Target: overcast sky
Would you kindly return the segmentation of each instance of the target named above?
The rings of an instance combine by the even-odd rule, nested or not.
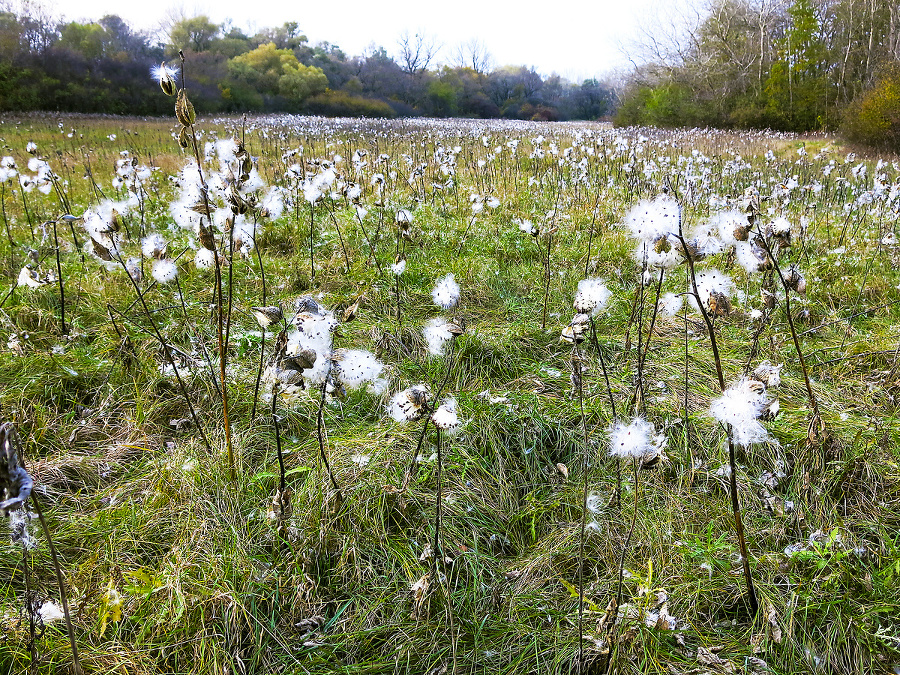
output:
[[[280,26],[287,21],[296,21],[311,43],[326,41],[339,46],[350,56],[362,54],[372,45],[383,46],[393,57],[397,52],[397,39],[404,30],[436,37],[443,46],[440,58],[449,63],[451,53],[460,43],[479,38],[485,45],[495,66],[510,64],[532,66],[544,76],[555,72],[574,81],[628,67],[627,50],[641,23],[649,20],[652,0],[571,0],[532,3],[491,0],[461,0],[438,2],[423,0],[337,0],[299,3],[280,0],[192,0],[169,2],[165,0],[44,0],[55,18],[71,20],[96,20],[107,14],[118,14],[134,28],[144,30],[157,28],[167,15],[208,15],[215,23],[230,22],[251,35],[259,28]]]

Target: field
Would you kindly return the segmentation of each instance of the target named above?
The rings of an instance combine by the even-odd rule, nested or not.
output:
[[[0,419],[4,426],[3,498],[18,490],[6,471],[14,452],[35,482],[28,510],[10,510],[11,535],[0,544],[0,672],[76,672],[50,546],[33,505],[39,504],[58,555],[80,667],[85,673],[896,673],[900,667],[900,477],[898,442],[900,320],[900,166],[894,157],[856,157],[834,137],[614,128],[597,124],[436,120],[379,121],[278,117],[197,120],[33,116],[0,122]]]

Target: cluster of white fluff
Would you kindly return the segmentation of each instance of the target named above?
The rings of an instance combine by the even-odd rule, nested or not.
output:
[[[194,261],[195,265],[198,269],[210,269],[214,267],[216,255],[214,251],[201,247],[197,250]]]
[[[749,273],[755,273],[764,270],[768,265],[768,255],[764,248],[755,241],[737,242],[735,246],[735,254],[738,264]]]
[[[266,193],[261,201],[260,206],[272,220],[278,219],[283,214],[284,208],[284,189],[279,186],[272,186]]]
[[[739,211],[733,209],[720,212],[714,215],[709,219],[708,224],[709,228],[718,232],[718,235],[724,247],[729,247],[734,246],[746,239],[748,226],[747,216]],[[742,239],[737,239],[739,235]]]
[[[705,308],[709,306],[710,298],[713,293],[721,294],[727,297],[731,297],[735,291],[734,285],[729,276],[715,269],[705,269],[707,270],[697,271],[695,275],[696,279],[697,291],[701,301]],[[690,297],[692,305],[697,310],[696,300],[691,293]]]
[[[175,280],[177,278],[178,270],[176,263],[171,259],[165,258],[154,261],[152,269],[152,275],[158,284],[165,284]]]
[[[455,433],[459,429],[460,423],[457,411],[457,403],[454,397],[447,397],[432,415],[431,420],[436,427],[451,434]]]
[[[314,204],[331,192],[331,188],[338,176],[332,167],[326,166],[314,175],[306,179],[301,185],[303,191],[304,197],[308,203]]]
[[[460,286],[455,280],[454,275],[450,273],[438,279],[432,293],[433,300],[436,305],[446,310],[455,307],[458,303],[460,295]]]
[[[678,238],[680,217],[679,205],[673,198],[661,196],[653,200],[643,200],[630,209],[624,220],[624,224],[637,241],[633,254],[637,262],[648,267],[669,269],[677,265],[681,259],[680,252],[680,242]]]
[[[607,287],[603,279],[597,278],[587,278],[579,281],[574,301],[574,309],[579,313],[589,314],[595,316],[605,307],[612,293]]]
[[[767,431],[758,420],[770,402],[766,394],[766,386],[760,380],[744,377],[726,389],[722,396],[714,400],[710,406],[710,412],[716,420],[731,427],[733,441],[740,446],[746,447],[752,444],[765,442],[769,437]]]
[[[407,263],[406,259],[402,259],[391,265],[390,269],[393,274],[398,277],[402,275],[406,269]]]
[[[397,422],[402,424],[418,419],[427,408],[427,403],[430,393],[427,385],[415,385],[398,392],[394,395],[388,405],[388,411],[390,416]]]
[[[203,191],[200,174],[195,160],[189,160],[179,173],[176,180],[179,187],[177,199],[171,202],[169,210],[174,221],[179,228],[192,231],[195,235],[199,235],[199,228],[201,221],[201,214],[193,210],[193,206],[203,203]]]
[[[610,444],[610,456],[647,462],[662,455],[667,441],[663,434],[657,434],[654,425],[650,422],[640,417],[636,417],[631,423],[616,422],[609,430]]]
[[[87,210],[82,215],[84,228],[90,238],[86,245],[87,252],[100,258],[100,251],[95,247],[95,242],[107,250],[112,258],[117,258],[121,255],[122,231],[114,226],[115,212],[122,216],[127,215],[134,204],[132,201],[124,201],[114,202],[107,200],[95,207]],[[110,261],[100,260],[109,270],[119,266],[114,260]]]
[[[286,349],[287,356],[298,356],[304,351],[310,350],[315,353],[316,357],[313,368],[304,370],[303,377],[310,385],[321,385],[330,372],[332,349],[332,335],[339,323],[332,312],[324,310],[313,301],[306,305],[302,311],[298,312],[294,319],[295,330],[289,334]]]
[[[672,198],[665,196],[660,196],[653,200],[643,200],[630,209],[623,222],[635,239],[650,244],[661,237],[667,237],[677,234],[679,230],[680,209],[678,203]]]
[[[442,317],[435,317],[429,321],[427,325],[423,328],[423,332],[428,348],[428,353],[434,356],[443,356],[447,343],[455,337],[448,327],[448,321]]]
[[[4,156],[0,161],[0,183],[5,183],[9,181],[18,174],[15,160],[10,156]]]
[[[653,242],[647,242],[643,240],[639,240],[633,252],[634,259],[640,264],[648,268],[671,269],[678,265],[682,258],[680,254],[680,241],[673,235],[661,236]]]
[[[332,377],[336,379],[348,389],[352,390],[357,389],[371,382],[376,393],[383,391],[387,384],[387,380],[380,377],[385,367],[376,357],[373,353],[363,350],[350,350],[340,349],[335,351],[332,359],[334,363],[332,370]]]
[[[143,255],[147,258],[159,259],[164,258],[167,250],[168,244],[164,237],[157,233],[151,233],[142,239],[141,245]]]
[[[663,295],[660,300],[659,305],[660,311],[665,315],[670,316],[674,316],[679,313],[683,306],[684,296],[682,295],[670,292]]]

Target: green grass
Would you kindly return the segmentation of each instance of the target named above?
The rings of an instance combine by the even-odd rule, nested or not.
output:
[[[193,358],[174,357],[213,449],[207,452],[196,428],[172,425],[189,411],[125,274],[75,250],[67,226],[60,229],[68,336],[60,331],[58,285],[13,289],[0,310],[0,419],[16,423],[62,562],[82,665],[89,673],[425,673],[451,671],[453,643],[458,673],[577,673],[579,564],[584,565],[585,657],[599,669],[603,614],[615,594],[622,548],[635,508],[633,474],[623,465],[621,506],[612,505],[618,471],[605,446],[611,412],[598,357],[584,342],[585,448],[579,404],[569,379],[571,347],[558,341],[586,266],[615,293],[596,324],[620,418],[634,415],[638,326],[628,324],[639,273],[628,237],[615,225],[638,199],[658,195],[667,177],[682,198],[687,226],[707,217],[710,197],[736,196],[760,180],[763,195],[798,173],[801,186],[818,179],[822,193],[796,188],[789,201],[763,202],[795,223],[795,245],[781,260],[800,264],[810,283],[806,298],[793,298],[800,338],[828,435],[819,443],[809,442],[810,405],[781,302],[768,321],[753,362],[783,363],[779,416],[765,423],[774,440],[738,454],[739,491],[761,613],[749,616],[728,490],[725,433],[705,411],[718,392],[709,340],[698,312],[689,313],[689,384],[685,395],[684,318],[658,315],[644,370],[646,415],[668,437],[667,460],[640,473],[635,528],[625,559],[624,619],[617,635],[615,671],[622,673],[759,672],[758,658],[773,672],[890,672],[900,660],[900,486],[897,360],[900,266],[897,249],[878,243],[897,223],[884,199],[846,215],[842,207],[871,185],[875,158],[866,183],[857,183],[839,150],[796,166],[795,138],[715,132],[619,131],[583,124],[248,120],[245,142],[267,184],[285,185],[283,153],[302,145],[306,159],[343,157],[337,172],[351,177],[353,148],[370,150],[358,177],[368,214],[364,223],[386,275],[379,275],[350,203],[333,203],[352,267],[347,267],[327,205],[315,207],[315,283],[309,269],[309,207],[305,201],[262,227],[259,239],[270,304],[279,301],[289,316],[295,297],[313,292],[327,308],[343,309],[362,295],[357,319],[340,327],[334,346],[379,351],[393,382],[384,397],[359,391],[325,405],[326,449],[343,497],[333,493],[319,458],[316,391],[278,405],[293,512],[281,537],[267,514],[278,484],[274,429],[267,402],[249,423],[260,340],[249,307],[262,303],[262,278],[254,256],[233,258],[234,306],[227,370],[237,479],[228,477],[220,399],[201,354],[203,345],[217,367],[213,274],[194,268],[192,249],[178,262],[187,318],[174,284],[142,288],[166,341]],[[124,192],[111,184],[121,149],[155,169],[147,183],[143,225],[137,209],[126,217],[125,257],[139,254],[139,232],[161,231],[175,254],[192,245],[193,233],[171,227],[172,176],[184,163],[168,120],[97,119],[50,116],[5,119],[0,139],[25,174],[31,139],[58,175],[74,216],[97,204],[99,192],[119,200]],[[406,490],[399,489],[419,438],[421,421],[399,426],[386,415],[386,397],[412,383],[442,381],[448,361],[427,355],[420,327],[439,313],[430,296],[435,279],[452,271],[463,290],[456,318],[467,330],[455,343],[446,393],[456,396],[464,426],[444,447],[442,544],[452,563],[444,583],[435,578],[418,604],[411,586],[432,570],[422,551],[435,535],[435,434],[426,434],[419,468]],[[6,183],[3,205],[16,247],[0,232],[0,301],[12,286],[33,247],[43,274],[56,269],[52,237],[42,241],[40,224],[62,214],[57,196],[28,192],[26,217],[17,183]],[[22,547],[0,542],[0,673],[26,672],[30,664]],[[727,382],[738,379],[748,361],[763,277],[750,277],[723,253],[707,264],[729,273],[744,294],[715,326]],[[387,268],[395,259],[393,213],[401,207],[414,210],[413,239],[399,245],[409,263],[400,283],[403,351],[397,343],[395,283]],[[61,672],[72,661],[63,622],[54,622],[36,640],[37,672]],[[26,553],[38,602],[58,599],[48,546],[33,523],[39,546]],[[545,239],[521,233],[514,219],[530,218],[546,233],[557,209],[551,250],[547,330],[542,330]],[[452,188],[433,159],[436,146],[462,146]],[[657,605],[663,588],[675,631],[645,625],[643,616]],[[583,563],[578,556],[584,471],[592,504]],[[203,120],[204,139],[240,134],[240,120]],[[500,198],[471,223],[470,193]],[[386,174],[385,207],[377,206],[370,182],[373,171]],[[408,184],[406,154],[424,166],[424,183]],[[665,278],[662,292],[684,292],[683,267]],[[642,323],[644,345],[655,287],[648,287]],[[122,598],[120,621],[110,615],[110,588]],[[880,168],[889,189],[900,173],[889,163]],[[723,664],[704,664],[700,647],[713,651]],[[546,157],[528,157],[539,133]],[[131,345],[124,349],[106,307]],[[521,138],[517,158],[504,144]],[[734,153],[751,166],[735,170]],[[645,175],[650,159],[663,168]],[[589,227],[596,222],[588,260]]]

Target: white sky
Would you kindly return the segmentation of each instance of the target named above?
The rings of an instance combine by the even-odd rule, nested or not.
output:
[[[287,0],[192,0],[168,2],[164,0],[43,0],[53,17],[70,20],[96,20],[107,14],[117,14],[138,30],[156,29],[167,15],[206,15],[218,24],[230,19],[234,25],[251,35],[259,28],[280,26],[287,21],[296,21],[312,45],[323,40],[339,46],[349,56],[362,54],[371,45],[383,46],[393,57],[397,52],[397,39],[404,30],[436,36],[443,48],[438,58],[448,61],[457,44],[476,38],[483,42],[496,65],[531,65],[544,76],[554,72],[574,81],[629,67],[626,49],[641,24],[652,18],[652,0],[571,0],[534,3],[493,0],[446,0],[440,3],[423,0],[336,0],[298,3]]]

